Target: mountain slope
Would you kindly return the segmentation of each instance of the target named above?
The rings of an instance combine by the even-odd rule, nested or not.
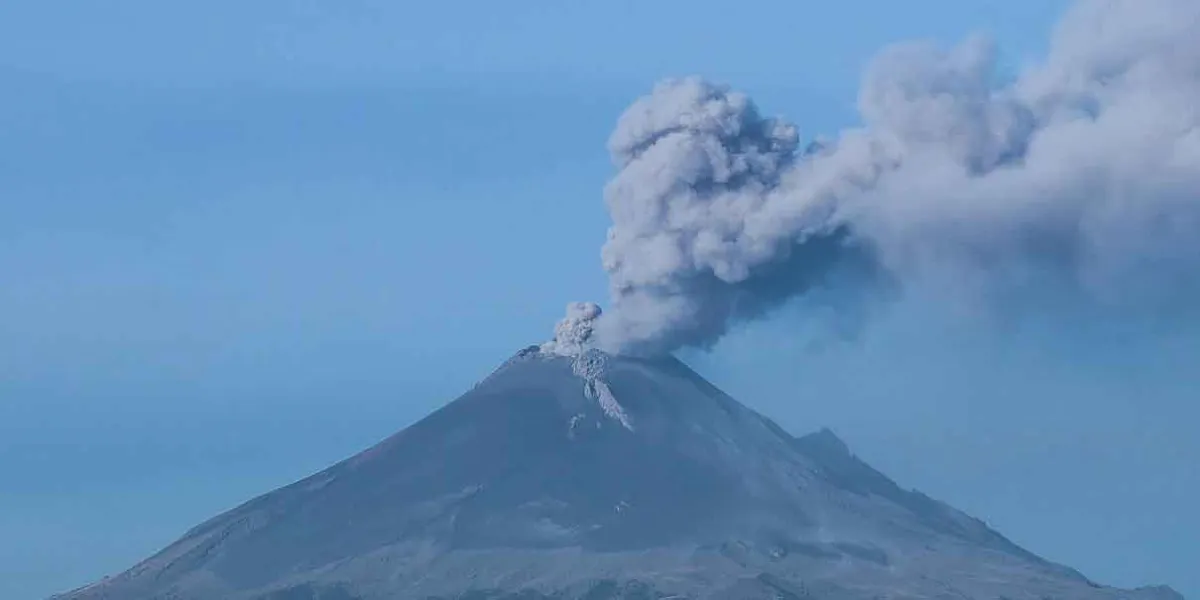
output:
[[[575,357],[554,355],[531,346],[456,401],[370,449],[309,478],[253,500],[190,531],[176,543],[127,572],[63,596],[63,600],[230,599],[315,600],[553,598],[1005,598],[1170,599],[1168,590],[1124,591],[1099,587],[1075,572],[1037,558],[973,518],[918,493],[906,491],[858,459],[828,430],[798,439],[731,398],[674,359],[615,358],[592,350]]]

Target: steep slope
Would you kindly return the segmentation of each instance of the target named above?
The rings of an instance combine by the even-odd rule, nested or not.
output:
[[[125,573],[60,597],[72,600],[120,600],[470,598],[932,598],[1172,598],[1168,590],[1127,592],[1099,587],[1071,570],[1041,560],[970,517],[922,495],[906,491],[859,460],[828,430],[798,439],[729,397],[674,359],[617,358],[594,351],[564,357],[532,347],[518,354],[461,398],[365,452],[302,481],[253,500],[190,531],[176,543]]]

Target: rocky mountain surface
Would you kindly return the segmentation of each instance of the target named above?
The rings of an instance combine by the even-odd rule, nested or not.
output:
[[[922,598],[1016,600],[1182,600],[1170,588],[1112,589],[1020,548],[982,522],[920,493],[906,490],[860,460],[829,430],[797,438],[714,387],[678,360],[615,357],[591,349],[572,356],[530,346],[460,398],[367,451],[294,484],[262,496],[194,528],[175,543],[126,572],[55,598],[59,600],[310,600],[781,599],[868,600]]]

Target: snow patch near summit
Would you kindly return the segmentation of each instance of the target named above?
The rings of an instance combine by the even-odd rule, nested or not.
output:
[[[630,431],[634,430],[631,420],[603,378],[606,370],[607,355],[601,351],[591,347],[594,325],[602,312],[597,304],[589,302],[576,302],[568,305],[565,317],[556,324],[554,339],[541,345],[538,350],[544,355],[572,358],[572,373],[584,380],[584,393],[587,398],[596,402],[607,417],[616,421]],[[573,431],[578,421],[573,418],[569,428]]]
[[[634,430],[631,420],[603,378],[607,368],[608,356],[601,351],[589,349],[574,357],[572,367],[574,374],[584,380],[585,385],[584,390],[585,395],[588,399],[596,401],[607,417],[617,421],[624,427],[630,431]]]
[[[601,380],[596,380],[588,381],[585,387],[585,393],[589,398],[597,401],[601,408],[608,417],[617,421],[624,427],[630,431],[634,430],[629,418],[622,407],[611,392],[610,388]]]

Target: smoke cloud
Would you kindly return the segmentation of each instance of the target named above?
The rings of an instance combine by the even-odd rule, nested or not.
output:
[[[610,281],[611,302],[603,316],[593,305],[575,306],[569,339],[585,329],[590,340],[617,351],[662,352],[714,343],[735,324],[764,314],[819,287],[850,286],[865,292],[882,280],[903,285],[932,272],[954,274],[947,278],[988,298],[1020,284],[1036,271],[1092,300],[1145,306],[1178,300],[1200,271],[1200,4],[1194,0],[1080,0],[1059,25],[1045,62],[1002,82],[993,45],[977,37],[948,50],[924,42],[901,45],[882,51],[865,73],[858,101],[862,125],[826,140],[804,144],[794,124],[761,115],[749,97],[696,77],[662,82],[622,114],[608,145],[618,171],[604,192],[612,223],[601,257]]]
[[[603,312],[597,304],[589,302],[573,302],[567,306],[566,315],[556,326],[554,339],[541,345],[541,351],[545,353],[567,356],[575,356],[580,354],[593,343],[594,325]]]

